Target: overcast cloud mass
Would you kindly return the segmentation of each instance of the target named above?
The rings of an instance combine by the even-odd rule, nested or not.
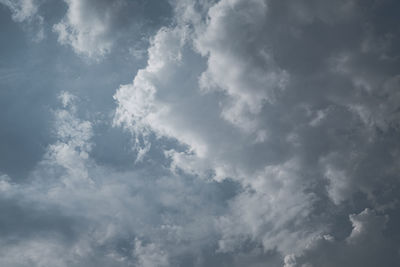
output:
[[[58,0],[0,0],[0,267],[166,267],[170,266],[225,267],[357,267],[400,266],[400,53],[400,2],[394,0]]]

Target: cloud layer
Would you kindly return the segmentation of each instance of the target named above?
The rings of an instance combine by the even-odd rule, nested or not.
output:
[[[220,218],[219,222],[223,233],[219,245],[219,252],[240,249],[247,240],[261,243],[266,251],[276,249],[282,253],[299,253],[314,239],[331,230],[326,221],[331,216],[330,212],[317,211],[323,206],[333,206],[332,211],[349,202],[357,194],[364,194],[375,209],[384,209],[379,202],[381,192],[375,193],[375,189],[393,186],[390,171],[393,167],[391,156],[378,153],[393,136],[389,132],[397,121],[394,114],[398,102],[392,106],[388,101],[395,98],[395,92],[388,89],[397,76],[381,68],[381,64],[393,65],[392,58],[385,58],[386,50],[373,45],[368,48],[372,35],[379,35],[379,30],[366,26],[375,7],[368,7],[360,12],[360,3],[344,1],[336,4],[299,3],[294,5],[285,2],[247,1],[220,1],[207,10],[206,18],[200,14],[190,18],[175,27],[161,30],[153,40],[147,67],[139,71],[132,85],[123,85],[115,96],[119,105],[116,116],[117,123],[122,123],[137,136],[147,137],[149,130],[157,135],[175,139],[188,147],[186,151],[168,150],[165,154],[172,159],[171,167],[199,177],[210,177],[218,181],[229,178],[239,182],[245,190],[230,202],[231,214]],[[204,70],[192,68],[191,75],[182,75],[187,66],[193,66],[193,58],[202,65]],[[374,103],[383,90],[387,92],[381,105]],[[193,12],[194,7],[188,4],[186,12]],[[389,158],[384,161],[376,159],[383,156]],[[141,150],[145,147],[137,143],[137,149]],[[367,59],[366,67],[359,64]],[[370,168],[377,170],[372,174]]]
[[[0,184],[1,233],[0,266],[247,266],[396,266],[400,256],[398,159],[400,148],[397,138],[399,131],[399,30],[394,11],[400,8],[395,1],[294,1],[241,0],[199,1],[177,0],[165,2],[151,1],[83,1],[67,0],[64,12],[47,28],[59,55],[72,48],[78,62],[86,64],[73,84],[82,90],[60,90],[51,106],[52,130],[41,158],[22,181],[2,169]],[[14,21],[24,23],[39,13],[45,2],[22,1],[15,4],[5,1]],[[110,89],[113,95],[113,113],[101,101],[93,99],[95,85],[119,79],[121,86]],[[82,82],[81,78],[102,64],[110,75],[94,75],[98,81]],[[132,70],[133,79],[130,83],[117,69],[131,60],[138,62]],[[72,77],[67,67],[75,65],[66,60],[59,65],[65,81]]]

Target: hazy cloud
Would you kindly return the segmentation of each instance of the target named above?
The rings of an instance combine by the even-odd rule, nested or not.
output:
[[[33,39],[35,41],[41,41],[45,35],[43,27],[44,20],[43,16],[38,14],[39,7],[42,1],[36,0],[18,0],[14,1],[10,0],[1,0],[0,3],[8,7],[12,14],[12,19],[17,22],[24,23],[26,27],[31,28],[30,30],[34,29],[35,35]]]

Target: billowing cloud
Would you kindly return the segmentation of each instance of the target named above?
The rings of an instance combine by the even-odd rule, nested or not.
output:
[[[380,29],[371,29],[367,24],[376,23],[371,16],[377,10],[372,7],[361,9],[362,3],[341,1],[332,5],[327,3],[301,2],[294,4],[283,1],[226,1],[195,8],[190,4],[180,2],[177,11],[181,18],[176,26],[160,30],[152,40],[147,68],[139,70],[132,84],[122,85],[115,95],[118,105],[115,122],[130,129],[137,141],[135,149],[143,153],[149,146],[150,134],[175,139],[188,148],[169,148],[164,154],[172,160],[171,167],[174,171],[180,170],[203,179],[212,178],[219,181],[229,178],[239,182],[244,189],[230,204],[231,214],[222,216],[219,221],[223,234],[219,243],[219,252],[241,250],[244,243],[251,241],[261,243],[266,251],[277,250],[284,254],[299,253],[314,239],[333,230],[326,220],[333,215],[331,211],[321,212],[322,207],[346,205],[359,194],[365,194],[370,204],[379,209],[393,207],[394,203],[382,203],[381,192],[373,191],[380,187],[386,193],[397,168],[392,164],[397,154],[383,155],[380,151],[395,137],[388,131],[397,124],[396,112],[397,106],[395,88],[397,74],[381,68],[381,64],[393,65],[392,61],[382,55],[389,53],[390,41],[386,40],[386,48],[365,48],[366,43],[378,42]],[[185,16],[196,9],[197,15]],[[386,160],[378,160],[376,155],[384,156]],[[379,106],[378,99],[384,103]]]
[[[286,72],[277,66],[268,46],[268,35],[264,34],[267,21],[268,6],[265,1],[221,1],[210,9],[208,13],[209,17],[204,30],[200,30],[195,41],[196,47],[203,56],[207,56],[208,61],[207,70],[202,73],[200,79],[200,88],[205,91],[214,89],[221,90],[229,96],[228,102],[223,107],[222,114],[224,118],[247,131],[251,131],[257,126],[253,116],[260,113],[265,102],[273,103],[279,91],[284,89],[289,78]]]
[[[399,92],[399,31],[396,16],[400,6],[393,1],[304,1],[253,0],[93,1],[65,0],[64,10],[60,7],[51,20],[53,43],[32,48],[33,65],[43,61],[36,53],[42,49],[54,56],[46,64],[59,70],[51,84],[55,89],[42,89],[40,96],[59,95],[48,100],[53,126],[40,158],[20,181],[5,168],[0,170],[0,211],[7,216],[0,216],[0,266],[222,266],[396,266],[400,256],[399,207]],[[45,2],[39,7],[33,1],[3,2],[10,8],[14,21],[26,22],[39,14],[47,14],[52,6]],[[148,60],[131,65],[132,57]],[[24,110],[18,101],[14,101],[16,110]],[[73,53],[63,46],[70,47],[79,57],[70,57]],[[90,64],[82,64],[87,58],[94,59]],[[110,86],[107,94],[99,87]]]
[[[54,111],[56,142],[48,147],[46,155],[29,177],[29,182],[21,184],[14,183],[8,176],[2,175],[0,184],[2,209],[9,214],[0,221],[8,227],[2,235],[0,264],[10,266],[80,266],[84,264],[91,266],[169,266],[178,262],[183,257],[191,257],[193,262],[202,257],[206,245],[216,244],[218,232],[215,222],[217,213],[222,215],[224,203],[230,196],[223,196],[223,187],[217,183],[211,183],[182,176],[173,176],[166,172],[160,176],[144,171],[118,172],[99,165],[89,156],[92,148],[93,124],[78,117],[75,97],[66,92],[59,96],[64,108]],[[10,221],[18,221],[17,225],[9,225]]]

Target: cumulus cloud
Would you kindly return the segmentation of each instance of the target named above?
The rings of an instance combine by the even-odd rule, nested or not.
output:
[[[59,104],[53,106],[54,127],[43,157],[25,181],[15,181],[6,173],[0,173],[0,211],[10,216],[0,218],[0,266],[249,266],[395,266],[399,259],[399,154],[399,81],[398,22],[392,12],[400,7],[393,1],[327,1],[229,0],[119,1],[65,0],[67,10],[53,27],[60,43],[71,47],[77,54],[94,59],[103,58],[114,50],[140,57],[148,56],[147,62],[136,71],[130,84],[124,75],[114,95],[115,112],[104,114],[93,113],[80,102],[79,89],[74,94],[64,91],[58,97]],[[121,168],[98,159],[100,142],[106,142],[115,155],[131,148],[127,165]],[[14,18],[35,16],[37,9],[15,5]],[[118,140],[111,134],[100,140],[103,129],[128,135],[132,142]],[[147,52],[135,40],[142,37],[149,42]],[[119,62],[116,58],[109,67],[114,73]],[[155,12],[162,6],[174,11]]]
[[[83,1],[69,0],[65,0],[68,7],[66,15],[61,21],[53,26],[53,30],[58,36],[58,41],[62,44],[71,46],[77,54],[86,56],[90,58],[101,58],[109,52],[117,41],[132,40],[138,42],[148,34],[143,30],[145,25],[147,30],[151,29],[150,25],[162,20],[163,13],[151,12],[154,7],[153,1],[144,1],[140,0],[134,1],[119,0],[113,1],[97,1],[87,0]],[[159,8],[168,9],[168,2],[158,1]],[[143,34],[137,30],[141,29]],[[127,42],[132,45],[132,41]]]
[[[208,245],[216,245],[218,233],[215,222],[218,214],[222,214],[225,201],[230,198],[229,194],[224,197],[224,188],[218,183],[210,183],[179,175],[173,175],[167,171],[156,174],[146,171],[129,171],[121,172],[107,168],[95,162],[91,156],[93,131],[93,123],[78,117],[77,98],[66,91],[59,96],[63,107],[54,111],[54,132],[56,141],[47,148],[47,153],[31,174],[27,183],[15,183],[6,175],[1,175],[0,188],[2,192],[0,209],[9,214],[0,221],[8,227],[0,233],[3,238],[0,244],[2,248],[0,264],[11,266],[112,266],[170,266],[181,262],[182,258],[188,257],[188,264],[202,258]],[[10,221],[19,221],[11,226]]]
[[[261,243],[266,251],[276,249],[282,253],[300,253],[312,239],[332,230],[325,221],[333,215],[331,211],[321,212],[322,207],[346,206],[358,194],[364,194],[370,203],[378,209],[386,207],[377,188],[392,196],[387,187],[393,180],[396,167],[392,165],[396,153],[383,155],[379,151],[394,141],[389,129],[396,126],[396,94],[388,88],[395,88],[397,74],[380,68],[381,64],[394,64],[382,58],[383,51],[363,48],[366,41],[371,42],[371,34],[380,35],[379,30],[363,26],[360,22],[377,23],[371,16],[376,10],[373,6],[362,9],[363,3],[343,1],[335,3],[299,2],[295,4],[284,1],[223,1],[213,4],[196,7],[183,1],[179,2],[177,11],[181,18],[176,26],[160,30],[153,39],[149,52],[148,66],[138,72],[132,84],[121,86],[115,96],[118,106],[114,122],[130,130],[135,138],[144,142],[136,142],[135,149],[142,150],[149,146],[151,134],[176,140],[188,148],[174,147],[164,153],[171,161],[171,168],[202,178],[220,181],[229,178],[239,182],[244,189],[230,204],[231,214],[221,217],[219,222],[223,233],[219,245],[219,252],[238,250],[248,241]],[[376,155],[384,156],[386,160],[378,160]],[[184,16],[193,12],[198,15]]]
[[[315,200],[313,195],[305,193],[307,185],[301,180],[305,178],[298,174],[299,170],[298,162],[293,160],[280,165],[268,166],[250,181],[247,190],[236,197],[231,203],[231,207],[232,213],[227,216],[221,217],[219,223],[223,235],[219,243],[219,251],[235,251],[236,246],[242,246],[244,241],[248,239],[261,243],[266,251],[276,249],[282,252],[297,252],[309,242],[309,239],[318,234],[322,231],[321,227],[315,224],[310,218],[313,212],[313,203]],[[308,227],[311,222],[313,227]]]
[[[108,10],[104,8],[104,4],[97,9],[93,9],[90,4],[84,1],[67,1],[68,9],[65,20],[55,25],[54,26],[54,30],[58,35],[59,43],[71,45],[76,52],[81,54],[86,53],[90,56],[97,55],[103,55],[111,49],[112,41],[107,39],[108,28],[107,17]],[[110,8],[112,12],[112,7],[110,7]],[[97,14],[98,11],[101,14]]]
[[[264,34],[264,27],[267,18],[268,6],[266,1],[222,1],[209,9],[208,13],[209,19],[206,23],[204,32],[200,31],[195,41],[196,47],[203,56],[207,56],[207,70],[200,75],[200,86],[202,90],[209,90],[216,89],[222,90],[230,97],[222,111],[222,117],[247,131],[251,131],[257,126],[252,116],[260,113],[265,102],[273,102],[280,90],[284,89],[289,77],[287,73],[276,65],[268,43],[268,36]]]

